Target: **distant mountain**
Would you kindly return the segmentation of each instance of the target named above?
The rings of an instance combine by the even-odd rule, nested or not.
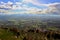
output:
[[[14,19],[15,20],[39,20],[44,21],[51,20],[55,21],[53,20],[58,20],[59,22],[60,18],[60,15],[55,15],[43,14],[45,15],[41,14],[39,15],[37,14],[14,14],[10,15],[0,15],[0,20],[5,20],[3,21],[8,20]]]

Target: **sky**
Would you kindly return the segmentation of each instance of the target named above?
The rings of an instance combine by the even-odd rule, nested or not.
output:
[[[52,14],[57,13],[55,14],[60,14],[60,0],[0,0],[0,15],[1,13],[8,14],[16,14],[23,13],[27,13],[30,14],[28,13],[37,14]]]

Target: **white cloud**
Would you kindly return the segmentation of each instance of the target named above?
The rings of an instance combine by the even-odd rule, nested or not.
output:
[[[9,1],[9,2],[7,2],[6,4],[0,5],[0,8],[9,8],[10,10],[16,10],[17,9],[17,10],[24,10],[26,14],[27,12],[30,12],[31,13],[31,12],[35,12],[41,10],[42,10],[34,7],[30,7],[26,5],[23,5],[21,6],[21,4],[24,4],[20,2],[16,2],[15,5],[12,5],[13,3]],[[12,6],[11,6],[12,5]]]
[[[9,0],[7,4],[8,4],[10,5],[14,3],[10,1]]]
[[[60,3],[52,3],[50,4],[46,4],[48,8],[46,9],[44,9],[38,12],[40,15],[40,13],[43,14],[60,14]]]
[[[21,5],[23,3],[19,2],[14,3],[17,5]]]
[[[50,3],[50,4],[43,4],[38,2],[37,0],[23,0],[22,2],[16,2],[15,5],[13,5],[14,3],[9,1],[7,3],[1,2],[1,4],[3,4],[3,5],[0,5],[0,8],[7,8],[11,10],[23,10],[24,11],[16,12],[16,15],[17,13],[35,13],[36,14],[36,13],[39,13],[40,14],[54,13],[55,11],[56,13],[60,13],[60,6],[57,6],[57,5],[60,5],[60,3]],[[46,6],[47,8],[46,9],[40,9],[36,7],[29,7],[29,6],[25,5],[29,3],[32,3],[33,5],[36,5],[36,6]],[[6,10],[6,11],[1,11],[6,13],[12,14],[12,13],[15,14],[15,13],[8,10],[8,11]],[[26,3],[24,4],[24,3]],[[22,6],[21,6],[22,5]],[[7,12],[6,12],[7,11]]]
[[[28,3],[26,4],[31,3],[34,5],[39,6],[46,6],[55,5],[60,4],[60,3],[55,3],[43,4],[37,0],[23,0],[22,3]]]
[[[29,4],[27,3],[32,3],[34,5],[40,6],[41,3],[36,0],[24,0],[21,2],[25,3]]]
[[[1,4],[4,4],[4,2],[1,2]]]

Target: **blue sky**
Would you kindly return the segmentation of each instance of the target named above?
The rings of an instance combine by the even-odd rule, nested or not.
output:
[[[37,0],[38,2],[45,3],[49,3],[60,2],[60,0]],[[8,2],[9,1],[14,2],[14,0],[0,0],[0,2],[3,1],[4,2]],[[21,2],[23,0],[15,0],[15,2]]]
[[[46,4],[51,3],[60,2],[60,0],[38,0],[38,1],[44,3],[48,3]]]
[[[14,2],[14,0],[0,0],[0,2],[3,1],[4,2],[8,2],[9,1]],[[17,2],[22,0],[15,0]]]
[[[46,4],[58,2],[59,4],[60,0],[37,0],[38,3],[41,3]],[[0,0],[0,3],[3,2],[7,3],[9,1],[14,3],[17,2],[22,2],[24,0]],[[44,6],[38,6],[31,3],[27,3],[29,4],[25,4],[31,7],[35,7],[42,8],[47,8]],[[23,4],[22,3],[22,5],[23,5]]]
[[[60,0],[0,0],[0,4],[3,4],[3,5],[0,5],[0,9],[5,9],[5,8],[11,9],[7,11],[7,12],[9,11],[11,12],[10,10],[20,10],[21,13],[23,13],[24,12],[25,13],[26,12],[26,13],[30,13],[31,12],[31,13],[36,13],[36,12],[39,13],[38,11],[40,11],[40,13],[49,13],[52,12],[52,13],[57,11],[60,11],[60,10],[57,10],[60,9],[60,6],[57,7],[56,5],[60,5]],[[5,12],[4,10],[0,10],[0,11],[4,11]],[[14,5],[14,4],[16,4]],[[12,4],[13,4],[13,5]],[[3,6],[4,5],[4,6]],[[12,6],[11,5],[12,5]],[[3,7],[3,8],[2,8]],[[17,12],[18,13],[18,12]],[[59,12],[58,13],[59,13]]]

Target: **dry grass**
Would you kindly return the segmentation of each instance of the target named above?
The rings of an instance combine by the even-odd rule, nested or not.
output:
[[[60,38],[57,37],[56,38],[56,39],[53,37],[56,36],[57,33],[59,36],[60,37],[60,32],[56,31],[49,30],[45,31],[40,31],[40,29],[37,33],[36,30],[32,31],[31,30],[30,28],[29,31],[30,29],[29,33],[27,29],[25,33],[24,29],[22,32],[20,29],[20,34],[18,38],[17,37],[14,33],[14,30],[13,32],[5,30],[6,29],[1,29],[0,27],[0,40],[55,40],[60,40]],[[52,37],[52,35],[53,35],[53,36]]]

